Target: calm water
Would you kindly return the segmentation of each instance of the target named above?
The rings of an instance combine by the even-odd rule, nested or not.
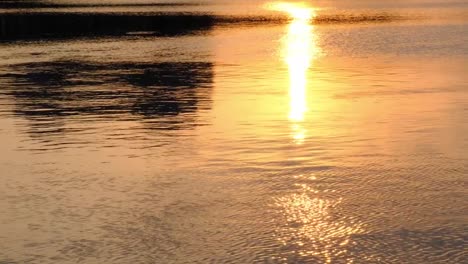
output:
[[[162,5],[152,1],[15,1],[0,4],[0,263],[467,263],[468,213],[467,194],[468,150],[468,5],[462,1],[363,1],[317,1],[312,10],[310,23],[290,6],[264,5],[262,1],[197,2],[185,1]]]

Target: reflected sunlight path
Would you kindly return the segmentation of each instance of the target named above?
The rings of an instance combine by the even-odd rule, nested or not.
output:
[[[315,175],[301,174],[294,176],[293,181],[297,192],[280,197],[276,200],[276,204],[282,208],[288,225],[277,230],[278,237],[284,246],[294,247],[301,256],[311,260],[329,263],[338,256],[342,257],[347,254],[347,247],[350,242],[350,236],[362,232],[363,228],[360,223],[351,223],[346,219],[337,218],[333,211],[341,204],[342,198],[334,194],[334,190],[319,191],[313,183],[317,179]],[[313,27],[310,22],[315,15],[314,10],[306,5],[287,3],[275,3],[268,6],[271,10],[286,12],[291,16],[291,21],[288,26],[287,34],[284,40],[283,56],[288,67],[289,77],[289,111],[288,118],[292,126],[292,139],[297,144],[304,144],[306,137],[306,119],[308,108],[307,102],[308,74],[313,61],[317,58],[319,51],[316,41]]]
[[[292,137],[297,144],[302,144],[306,137],[306,131],[301,124],[304,121],[307,110],[307,74],[312,61],[317,56],[317,48],[314,37],[312,24],[310,26],[310,20],[316,15],[313,9],[302,4],[283,3],[269,3],[268,8],[272,10],[287,12],[291,16],[292,20],[288,27],[288,32],[284,44],[283,55],[288,66],[290,83],[289,87],[290,107],[288,119],[292,122]]]

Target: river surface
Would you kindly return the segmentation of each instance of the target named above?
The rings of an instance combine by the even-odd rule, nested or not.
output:
[[[0,5],[0,263],[424,263],[468,263],[468,63],[468,3],[456,0],[380,1],[311,1],[306,5],[268,3],[261,1],[165,1],[120,1],[10,1]]]

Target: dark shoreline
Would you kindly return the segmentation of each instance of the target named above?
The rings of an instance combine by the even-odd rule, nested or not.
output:
[[[18,13],[6,13],[0,14],[0,42],[16,40],[33,39],[68,38],[91,36],[115,36],[131,34],[142,32],[146,35],[163,36],[176,36],[205,33],[213,30],[215,26],[226,26],[275,25],[288,23],[291,19],[284,15],[272,16],[224,16],[205,13],[188,13],[180,12],[158,13],[100,13],[46,12],[22,12]],[[367,23],[385,23],[401,21],[409,19],[398,15],[386,13],[377,13],[373,14],[322,15],[312,19],[311,24],[344,24]]]
[[[202,5],[202,3],[176,2],[149,3],[93,3],[81,3],[83,4],[76,3],[62,4],[49,2],[31,1],[5,1],[0,3],[0,9],[11,9],[34,8],[73,8],[112,7],[166,7],[189,6],[197,6]]]
[[[147,15],[119,14],[98,14],[66,13],[31,13],[9,14],[0,14],[0,36],[1,40],[9,40],[35,38],[50,38],[73,37],[92,35],[102,36],[127,34],[129,32],[154,32],[155,35],[172,36],[194,33],[196,31],[206,31],[211,29],[214,24],[214,20],[213,16],[207,15],[183,14]]]

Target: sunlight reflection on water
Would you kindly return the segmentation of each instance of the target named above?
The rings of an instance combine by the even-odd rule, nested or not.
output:
[[[306,134],[306,130],[299,124],[304,121],[304,116],[307,110],[307,72],[310,66],[311,61],[314,57],[315,43],[313,39],[312,26],[309,25],[309,20],[312,16],[312,13],[307,11],[303,12],[299,12],[298,16],[293,12],[294,19],[289,26],[288,30],[288,34],[286,38],[286,45],[285,56],[289,71],[290,84],[290,88],[289,92],[290,96],[290,107],[289,118],[292,122],[293,136],[294,141],[299,144],[305,140]],[[308,13],[307,17],[303,13]]]
[[[319,50],[317,46],[314,33],[314,29],[310,22],[316,15],[314,9],[304,4],[296,4],[281,2],[267,4],[268,9],[286,12],[292,19],[288,26],[288,30],[284,40],[283,56],[288,66],[289,76],[289,86],[290,108],[288,117],[292,124],[292,139],[298,144],[302,144],[306,137],[307,131],[301,124],[305,119],[305,115],[308,109],[307,102],[307,89],[308,83],[307,78],[307,74],[312,62],[317,56]]]
[[[330,264],[333,260],[346,254],[347,250],[346,248],[350,241],[350,236],[364,232],[364,225],[358,221],[346,219],[342,219],[333,212],[342,204],[343,198],[332,195],[325,198],[325,193],[318,191],[309,184],[295,183],[298,191],[289,195],[284,196],[277,199],[276,204],[284,210],[285,217],[288,223],[286,230],[281,230],[282,234],[278,239],[285,245],[293,245],[298,248],[299,255],[314,257]],[[294,177],[297,180],[304,180],[313,181],[318,179],[314,176],[299,175]],[[335,190],[327,190],[332,194]]]
[[[345,248],[341,248],[349,243],[349,236],[363,231],[361,223],[349,223],[345,220],[336,219],[331,211],[341,203],[342,197],[323,198],[321,193],[310,185],[296,183],[298,192],[278,198],[276,203],[284,212],[285,217],[289,225],[288,230],[284,234],[279,236],[279,240],[285,245],[294,245],[300,248],[300,255],[316,257],[327,263],[331,263],[334,256],[345,254]],[[313,9],[306,6],[280,3],[271,6],[276,10],[282,10],[288,13],[292,18],[288,28],[287,34],[284,39],[284,48],[283,55],[288,66],[289,76],[289,119],[291,123],[293,141],[300,146],[306,139],[307,131],[303,125],[306,121],[308,89],[308,72],[319,51],[314,33],[314,29],[310,22],[314,15]],[[316,180],[315,176],[309,176],[300,175],[295,177],[296,181],[306,178],[306,180]]]
[[[396,19],[409,11],[397,8],[386,15],[379,9],[346,11],[324,10],[314,4],[313,9],[284,5],[268,20],[237,5],[246,17],[240,17],[228,7],[216,4],[230,16],[163,13],[135,14],[135,9],[153,13],[158,7],[123,7],[91,14],[58,15],[41,12],[42,16],[20,13],[4,19],[13,29],[0,44],[0,193],[0,263],[77,263],[326,263],[466,263],[466,189],[463,184],[468,174],[468,100],[466,70],[466,25]],[[158,32],[158,23],[168,19],[179,22]],[[60,17],[73,24],[70,29],[65,22],[49,30]],[[310,11],[314,21],[306,21]],[[77,25],[75,18],[87,23]]]

